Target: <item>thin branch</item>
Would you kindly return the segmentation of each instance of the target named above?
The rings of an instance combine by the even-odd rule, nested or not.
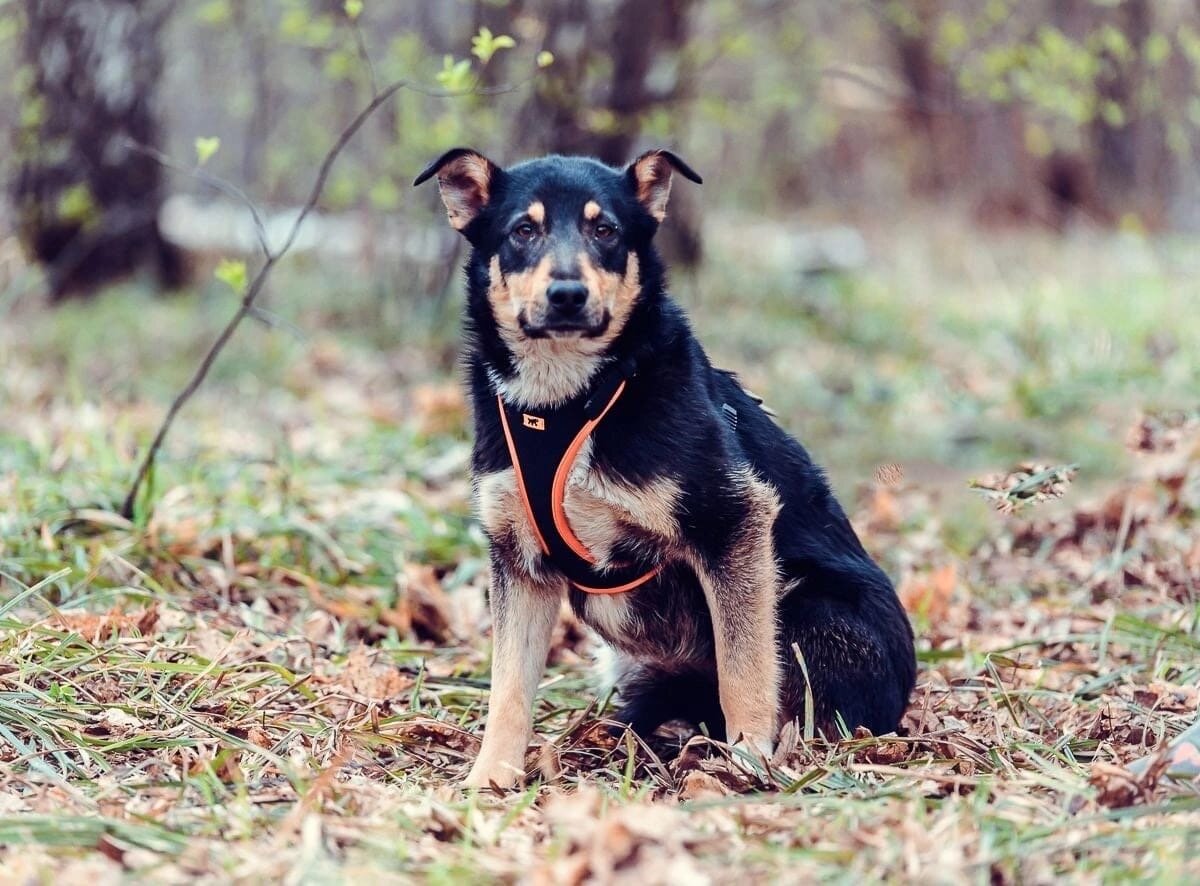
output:
[[[128,519],[133,518],[137,497],[178,414],[203,383],[216,360],[244,319],[254,311],[254,304],[275,265],[291,248],[304,221],[317,204],[331,169],[338,156],[364,123],[382,104],[407,85],[407,81],[397,81],[380,92],[354,119],[342,132],[323,160],[309,197],[300,211],[282,247],[274,252],[264,245],[265,260],[246,290],[239,307],[207,352],[190,380],[174,399],[142,461],[134,480],[123,502],[120,513]],[[261,221],[253,204],[246,197],[258,224],[261,228]]]
[[[966,98],[949,99],[944,95],[922,96],[905,86],[892,87],[882,82],[874,80],[858,71],[834,65],[822,67],[817,74],[823,78],[844,80],[870,91],[887,100],[900,104],[905,104],[917,111],[933,115],[965,117],[976,117],[982,115],[988,109]]]
[[[212,175],[197,167],[188,167],[173,160],[163,152],[151,146],[126,138],[124,142],[125,146],[154,160],[166,168],[188,175],[209,186],[231,197],[248,209],[252,217],[260,247],[265,258],[270,258],[272,254],[265,225],[257,206],[249,196],[239,187],[219,177]]]
[[[354,35],[358,54],[368,74],[372,95],[376,97],[379,93],[378,82],[375,67],[370,56],[364,35],[357,19],[349,19],[349,25]]]
[[[408,82],[402,80],[392,84],[376,95],[373,99],[346,128],[323,160],[309,197],[303,206],[282,247],[273,257],[277,259],[289,250],[297,237],[303,220],[316,206],[333,165],[340,153],[365,122],[376,110],[401,89],[409,86]]]
[[[170,168],[182,171],[234,197],[248,208],[252,214],[265,260],[248,286],[239,307],[213,343],[189,381],[174,399],[142,461],[119,512],[128,519],[133,518],[137,498],[154,464],[177,415],[202,385],[216,360],[243,321],[249,316],[261,317],[255,303],[275,265],[285,256],[294,244],[303,223],[319,201],[333,165],[352,138],[377,109],[403,88],[428,96],[445,98],[469,95],[497,95],[515,91],[532,80],[531,76],[520,81],[496,87],[464,90],[430,90],[404,80],[396,81],[377,93],[341,133],[324,158],[309,196],[296,218],[282,246],[276,250],[271,250],[259,209],[239,187],[198,169],[180,166],[155,149],[134,143],[132,147],[142,151]]]

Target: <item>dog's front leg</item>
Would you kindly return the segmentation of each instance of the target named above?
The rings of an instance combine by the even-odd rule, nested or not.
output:
[[[768,759],[772,755],[778,724],[780,670],[776,618],[779,589],[772,530],[780,505],[774,489],[750,473],[738,473],[732,480],[732,494],[726,488],[709,499],[715,503],[700,538],[696,538],[694,563],[710,610],[713,625],[720,704],[725,717],[727,737],[732,742],[741,742]]]
[[[493,621],[493,646],[491,691],[481,750],[464,784],[468,787],[482,787],[492,783],[502,788],[512,787],[524,777],[524,757],[532,734],[532,706],[537,686],[544,668],[560,606],[560,595],[553,590],[522,577],[501,557],[493,556],[490,604]]]

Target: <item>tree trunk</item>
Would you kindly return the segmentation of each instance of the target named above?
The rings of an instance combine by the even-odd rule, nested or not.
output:
[[[670,107],[686,97],[685,88],[691,77],[684,68],[691,0],[663,0],[652,4],[639,0],[619,0],[604,4],[579,0],[543,2],[537,7],[545,24],[544,47],[554,53],[555,61],[518,116],[513,140],[527,152],[543,151],[594,156],[606,163],[619,166],[631,160],[645,118],[653,109]],[[669,261],[695,265],[701,256],[701,239],[695,207],[682,188],[671,195],[670,224],[663,228],[659,244]],[[604,81],[596,79],[596,69],[612,71]],[[675,146],[687,157],[686,146]]]
[[[937,24],[943,12],[940,0],[923,0],[900,7],[919,24],[915,28],[901,25],[882,0],[877,0],[883,11],[884,31],[895,55],[898,71],[908,90],[902,109],[902,120],[910,130],[921,135],[926,150],[919,154],[910,176],[911,186],[916,192],[937,194],[947,190],[954,184],[957,171],[950,159],[956,157],[953,143],[955,122],[950,112],[954,80],[936,59],[933,47]]]
[[[104,284],[149,267],[164,285],[177,286],[183,273],[179,254],[160,235],[157,219],[163,196],[161,165],[131,147],[129,142],[158,147],[160,132],[153,97],[164,65],[159,38],[170,5],[150,0],[24,0],[23,59],[31,70],[31,94],[26,97],[23,127],[17,137],[17,174],[11,186],[20,236],[28,252],[45,267],[52,299],[91,293]]]
[[[1143,58],[1147,41],[1155,33],[1154,6],[1147,0],[1127,0],[1112,12],[1115,23],[1133,49],[1132,59],[1123,61],[1106,52],[1101,58],[1105,65],[1097,84],[1098,98],[1113,104],[1123,112],[1124,119],[1113,123],[1100,114],[1091,126],[1097,180],[1101,198],[1114,218],[1130,212],[1139,214],[1144,222],[1157,223],[1165,216],[1171,188],[1171,159],[1161,113],[1144,113],[1145,100],[1138,97],[1148,77],[1156,76],[1147,68]]]

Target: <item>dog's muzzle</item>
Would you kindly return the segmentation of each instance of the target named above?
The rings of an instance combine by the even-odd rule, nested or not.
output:
[[[522,316],[520,322],[522,330],[531,337],[557,337],[578,334],[586,338],[596,337],[603,334],[608,326],[610,319],[607,311],[601,311],[589,310],[590,291],[582,281],[574,279],[556,279],[551,282],[546,290],[544,308],[536,323],[533,318]]]

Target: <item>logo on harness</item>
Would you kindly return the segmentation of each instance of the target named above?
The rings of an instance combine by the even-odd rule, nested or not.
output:
[[[545,430],[545,419],[543,418],[522,413],[523,426],[535,430]]]

